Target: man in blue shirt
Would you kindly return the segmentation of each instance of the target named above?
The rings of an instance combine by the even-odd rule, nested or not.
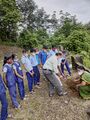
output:
[[[40,57],[41,64],[44,65],[47,59],[48,54],[47,53],[47,48],[48,50],[47,46],[43,46],[43,50],[39,53]]]
[[[52,45],[52,48],[48,54],[48,58],[51,57],[51,56],[56,54],[57,52],[57,51],[56,47]]]

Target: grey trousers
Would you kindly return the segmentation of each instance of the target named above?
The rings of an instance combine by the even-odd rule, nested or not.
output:
[[[53,94],[55,89],[56,89],[59,96],[62,92],[62,84],[58,76],[53,72],[49,70],[43,70],[44,75],[49,82],[50,83],[49,86],[49,91],[51,96]]]

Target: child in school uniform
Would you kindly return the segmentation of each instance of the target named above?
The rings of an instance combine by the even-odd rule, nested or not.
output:
[[[15,109],[16,108],[20,108],[20,106],[17,100],[16,95],[16,85],[15,76],[12,66],[13,62],[12,58],[12,54],[9,53],[5,55],[4,60],[3,71],[3,75],[4,79],[3,77],[5,83],[7,87],[8,88],[12,103]]]
[[[0,101],[2,106],[1,109],[1,113],[0,120],[6,120],[8,116],[8,103],[6,97],[6,89],[1,76],[0,74]]]
[[[30,51],[31,53],[29,58],[33,68],[34,74],[34,85],[36,88],[40,88],[39,87],[38,85],[40,84],[40,73],[38,67],[38,63],[36,58],[35,49],[31,49]]]
[[[43,66],[45,63],[48,57],[47,50],[48,49],[47,46],[43,46],[43,48],[39,53],[41,66]]]
[[[20,63],[18,59],[17,55],[14,54],[12,55],[13,59],[13,67],[15,74],[16,82],[18,87],[19,93],[21,99],[22,101],[25,97],[24,83],[23,79],[24,79],[23,73],[21,67]]]
[[[24,70],[24,71],[26,74],[26,75],[27,78],[29,91],[32,95],[33,91],[33,87],[34,77],[34,73],[33,68],[30,61],[29,57],[26,50],[23,50],[22,52],[22,56],[21,60]]]

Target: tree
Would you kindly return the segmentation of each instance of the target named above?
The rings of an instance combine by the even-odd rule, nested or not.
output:
[[[65,37],[68,37],[73,30],[83,29],[84,28],[82,24],[77,22],[76,16],[73,16],[67,12],[65,14],[61,9],[60,13],[59,26],[56,32],[55,31],[55,36],[58,36],[60,34],[64,34]]]
[[[37,34],[36,33],[32,33],[32,32],[28,30],[24,30],[21,34],[18,40],[18,44],[21,48],[22,47],[29,49],[33,47],[36,47],[38,44],[37,38]]]
[[[49,26],[48,24],[49,22],[48,23],[49,17],[48,13],[47,15],[46,13],[44,9],[45,8],[40,8],[42,9],[37,9],[37,11],[35,13],[35,20],[36,28],[37,30],[42,29],[47,30]]]
[[[19,23],[20,17],[20,13],[16,5],[16,4],[15,0],[0,0],[0,38],[2,41],[9,40],[16,41],[17,37],[17,28],[18,30],[17,26],[18,21]]]
[[[76,30],[74,31],[67,37],[66,42],[64,42],[64,47],[68,49],[70,51],[78,52],[81,53],[79,52],[84,51],[88,52],[90,49],[89,45],[90,47],[90,38],[89,34],[85,31],[81,30],[77,31],[79,30]]]
[[[34,14],[37,9],[37,6],[33,0],[17,0],[17,5],[22,15],[21,26],[24,28],[28,28],[30,30],[31,29],[32,31],[35,27],[35,15]]]
[[[36,31],[37,35],[37,39],[39,46],[41,44],[42,45],[47,44],[47,41],[49,37],[49,35],[48,35],[46,30],[44,29],[39,29]]]

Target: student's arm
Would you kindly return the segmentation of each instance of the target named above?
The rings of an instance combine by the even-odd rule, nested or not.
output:
[[[3,76],[3,80],[6,86],[7,86],[6,74],[4,71]]]
[[[77,85],[78,87],[81,86],[86,86],[86,82],[84,81],[81,82],[81,83]]]
[[[16,69],[14,69],[15,75],[20,78],[23,79],[23,78],[24,77],[19,74],[18,73]]]
[[[25,64],[23,64],[23,68],[28,72],[29,72],[32,77],[33,77],[34,73],[33,70],[31,73],[27,68],[26,70]]]

